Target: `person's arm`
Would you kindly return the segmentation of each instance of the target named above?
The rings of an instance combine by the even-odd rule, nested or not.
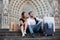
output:
[[[27,24],[30,25],[30,22],[28,18],[27,20]]]
[[[20,26],[23,26],[24,24],[22,20],[20,20]]]
[[[44,21],[42,20],[44,19],[39,18],[41,19],[37,18],[36,19],[40,22]]]
[[[20,20],[20,24],[23,24],[22,20]]]

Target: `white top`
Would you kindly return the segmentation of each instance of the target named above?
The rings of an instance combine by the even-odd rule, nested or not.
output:
[[[54,17],[44,17],[43,21],[44,19],[44,23],[53,23],[53,28],[55,33],[55,22]]]
[[[33,18],[29,18],[27,19],[28,25],[35,25],[36,23],[34,19]]]
[[[29,18],[27,19],[28,25],[36,25],[36,23],[35,19],[31,18]],[[39,21],[41,21],[41,19],[37,18],[35,18]]]

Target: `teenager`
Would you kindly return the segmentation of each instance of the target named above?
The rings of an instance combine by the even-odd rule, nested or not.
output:
[[[27,25],[27,16],[25,12],[22,12],[21,17],[19,21],[20,21],[21,33],[22,31],[22,37],[24,37],[26,33]]]

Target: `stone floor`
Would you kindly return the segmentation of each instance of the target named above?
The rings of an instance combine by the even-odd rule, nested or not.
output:
[[[0,40],[60,40],[60,30],[56,30],[55,35],[53,36],[43,36],[42,33],[37,33],[35,39],[34,37],[33,39],[29,33],[25,36],[27,37],[22,38],[21,35],[21,33],[16,31],[17,32],[9,32],[8,30],[2,29],[4,30],[0,30]]]

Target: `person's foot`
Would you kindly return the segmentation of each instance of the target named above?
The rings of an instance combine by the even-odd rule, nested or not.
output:
[[[32,38],[35,38],[35,34],[31,34]]]
[[[23,31],[22,36],[23,37],[25,37],[25,33]]]
[[[25,36],[27,34],[25,30],[24,31]]]

